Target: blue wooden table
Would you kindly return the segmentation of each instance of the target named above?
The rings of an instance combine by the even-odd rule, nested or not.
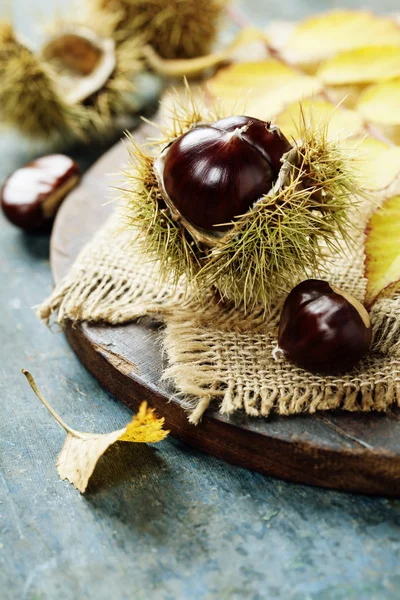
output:
[[[399,599],[400,595],[400,501],[349,495],[290,484],[234,467],[197,452],[170,438],[154,447],[122,445],[104,457],[85,496],[81,496],[70,484],[59,480],[54,463],[64,441],[64,433],[34,397],[20,371],[23,366],[33,373],[45,394],[69,424],[81,430],[105,432],[121,427],[131,418],[128,410],[104,392],[80,365],[61,334],[49,332],[36,318],[33,309],[51,290],[47,237],[24,235],[0,218],[0,227],[0,551],[0,600],[89,599],[161,599],[254,600],[281,598],[285,600]],[[243,7],[252,18],[266,22],[268,18],[299,18],[313,11],[333,6],[328,0],[291,0],[285,3],[243,0]],[[0,179],[37,153],[14,135],[4,134],[0,141]],[[29,27],[25,0],[14,1],[20,28]],[[396,0],[369,2],[371,8],[390,11],[398,8]],[[95,150],[75,153],[84,167],[95,158]],[[36,2],[43,12],[55,2]],[[352,0],[351,6],[364,7],[366,2]],[[29,2],[29,20],[36,13]]]

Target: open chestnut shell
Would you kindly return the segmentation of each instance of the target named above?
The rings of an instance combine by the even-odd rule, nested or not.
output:
[[[334,374],[349,370],[366,355],[371,345],[372,331],[370,319],[367,311],[355,298],[325,281],[311,279],[302,282],[291,291],[284,304],[280,319],[278,343],[287,358],[297,365],[310,371],[327,374]]]
[[[79,168],[76,162],[67,156],[60,154],[54,154],[41,157],[18,169],[7,178],[1,190],[1,207],[4,214],[11,223],[27,231],[35,231],[43,228],[51,223],[61,203],[69,191],[77,184],[79,177]]]
[[[67,23],[59,26],[56,33],[47,39],[41,50],[41,56],[53,69],[57,76],[57,84],[65,101],[71,104],[83,102],[102,89],[110,78],[116,67],[116,59],[115,44],[112,39],[99,36],[93,29],[80,25]]]
[[[291,145],[278,128],[260,120],[244,116],[234,116],[206,125],[199,125],[177,138],[162,154],[156,162],[155,167],[163,188],[166,201],[172,211],[195,227],[208,231],[223,231],[230,228],[232,221],[249,210],[257,200],[270,191],[279,174],[282,156],[291,149]]]
[[[358,203],[359,186],[353,174],[350,162],[337,143],[328,139],[326,128],[314,128],[304,122],[301,127],[301,142],[294,142],[293,147],[276,126],[252,117],[240,115],[216,120],[214,109],[199,104],[188,89],[186,98],[179,97],[171,104],[172,118],[163,129],[159,143],[163,149],[154,157],[155,140],[150,140],[147,148],[133,143],[130,149],[131,170],[127,174],[127,186],[123,193],[126,227],[134,229],[142,252],[158,262],[162,279],[175,285],[182,280],[201,299],[209,298],[210,290],[245,313],[261,307],[267,312],[280,291],[318,270],[327,261],[327,249],[346,246],[351,237],[351,212]]]

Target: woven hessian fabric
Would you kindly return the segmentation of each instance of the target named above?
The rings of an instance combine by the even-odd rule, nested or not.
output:
[[[145,315],[155,316],[166,324],[164,342],[169,361],[164,377],[172,380],[191,421],[197,423],[211,402],[218,402],[221,413],[230,414],[240,409],[252,416],[267,417],[272,410],[284,415],[321,410],[338,409],[353,411],[383,411],[400,404],[400,296],[378,301],[372,309],[373,337],[372,351],[351,373],[336,377],[315,375],[292,365],[276,352],[276,335],[280,309],[279,301],[266,319],[261,310],[245,316],[241,311],[218,306],[211,297],[201,304],[188,290],[183,280],[177,288],[161,283],[157,263],[147,262],[132,239],[132,231],[121,232],[115,215],[107,223],[81,252],[66,279],[57,286],[52,295],[39,309],[39,316],[48,323],[54,313],[61,326],[68,321],[85,321],[123,324]],[[362,300],[366,289],[363,274],[363,254],[361,250],[356,256],[335,257],[328,280]]]

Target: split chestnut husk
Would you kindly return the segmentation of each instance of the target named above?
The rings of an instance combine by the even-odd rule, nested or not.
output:
[[[182,106],[175,104],[171,130],[164,131],[163,150],[157,155],[132,143],[130,147],[131,169],[126,173],[128,184],[124,193],[125,219],[128,226],[136,229],[143,252],[161,262],[161,277],[176,283],[183,275],[201,297],[208,298],[210,289],[216,289],[221,298],[248,311],[260,306],[268,310],[275,298],[294,284],[325,267],[327,253],[341,251],[351,239],[349,209],[355,206],[359,190],[348,161],[334,141],[327,140],[326,128],[311,129],[303,123],[300,143],[291,144],[274,125],[246,116],[225,116],[200,107],[189,93]]]
[[[141,51],[142,42],[138,39],[127,41],[117,47],[112,37],[112,20],[100,19],[94,14],[90,27],[77,22],[60,21],[54,24],[39,53],[34,52],[26,43],[21,41],[10,23],[0,21],[0,71],[2,75],[2,84],[0,90],[0,121],[15,127],[28,137],[58,143],[89,139],[97,135],[107,135],[113,132],[119,117],[125,118],[138,109],[138,99],[134,80],[143,67]]]
[[[116,67],[116,58],[115,45],[112,39],[98,35],[94,30],[74,23],[62,23],[53,34],[49,36],[42,48],[41,53],[42,59],[49,64],[57,75],[59,89],[66,101],[71,104],[83,102],[104,87],[111,76]]]
[[[40,138],[46,140],[55,136],[62,138],[69,137],[79,137],[85,127],[84,123],[92,119],[82,106],[72,106],[67,103],[59,92],[53,70],[49,66],[42,62],[36,54],[18,39],[10,23],[6,22],[0,23],[0,71],[2,75],[2,82],[0,88],[0,121],[4,124],[16,127],[22,134],[35,139]]]

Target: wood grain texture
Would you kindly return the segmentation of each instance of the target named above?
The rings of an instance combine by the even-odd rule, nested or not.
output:
[[[267,419],[257,419],[239,415],[229,418],[211,410],[207,412],[201,424],[196,427],[189,424],[185,412],[161,378],[164,367],[160,339],[162,332],[153,321],[142,321],[116,327],[86,324],[70,326],[66,333],[72,347],[82,362],[103,386],[131,408],[136,409],[141,400],[146,399],[166,418],[166,424],[173,434],[194,447],[236,464],[284,479],[350,491],[400,496],[400,422],[398,413],[374,414],[321,413],[313,416],[282,417],[274,415]],[[89,170],[78,187],[65,202],[56,220],[51,243],[51,260],[55,282],[59,281],[68,271],[79,251],[97,230],[111,212],[112,205],[104,203],[110,193],[110,174],[126,161],[126,151],[123,143],[118,143]],[[151,132],[148,125],[144,125],[134,134],[139,143]]]

